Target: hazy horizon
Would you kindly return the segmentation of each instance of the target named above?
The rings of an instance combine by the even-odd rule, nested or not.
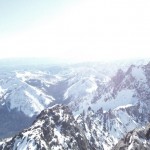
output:
[[[0,59],[7,58],[37,58],[44,57],[52,59],[77,62],[94,61],[108,61],[126,59],[133,59],[148,58],[150,54],[150,1],[134,0],[129,1],[121,0],[117,0],[113,1],[109,0],[103,0],[101,1],[97,0],[93,1],[89,0],[71,1],[67,0],[61,1],[62,0],[53,1],[55,0],[35,1],[21,1],[17,0],[11,1],[10,0],[4,1],[0,1]]]

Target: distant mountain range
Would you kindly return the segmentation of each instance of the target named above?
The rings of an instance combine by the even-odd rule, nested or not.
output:
[[[15,150],[30,149],[40,150],[49,149],[71,149],[79,150],[83,149],[96,150],[108,150],[113,148],[120,149],[125,149],[129,148],[133,149],[137,146],[139,149],[139,145],[135,144],[130,144],[133,142],[125,141],[124,143],[124,138],[131,136],[136,130],[146,133],[142,136],[146,143],[142,148],[149,148],[149,138],[145,138],[144,135],[149,137],[148,126],[144,128],[150,121],[150,65],[149,60],[135,60],[137,61],[106,63],[89,63],[54,65],[43,65],[26,67],[24,66],[16,68],[9,66],[0,69],[0,137],[3,138],[0,144],[2,150],[17,149]],[[140,129],[133,130],[136,128],[142,128]],[[9,139],[4,139],[5,136]],[[144,143],[140,137],[139,139]],[[9,136],[15,136],[12,138]]]

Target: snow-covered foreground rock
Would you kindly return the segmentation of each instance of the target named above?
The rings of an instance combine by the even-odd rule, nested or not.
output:
[[[137,129],[134,130],[129,132],[126,136],[117,143],[113,149],[114,150],[122,150],[120,149],[125,150],[149,150],[150,148],[150,124],[148,124],[148,125],[141,128]]]
[[[14,137],[14,138],[7,140],[7,142],[1,142],[0,149],[3,150],[29,150],[27,149],[36,150],[49,150],[47,149],[54,150],[64,150],[62,149],[69,150],[88,150],[92,149],[82,130],[80,129],[73,116],[68,107],[63,106],[59,105],[57,105],[53,107],[53,108],[42,111],[37,117],[35,121],[31,127],[25,130]]]
[[[90,107],[88,111],[88,116],[84,120],[85,115],[79,117],[75,119],[72,113],[69,108],[69,107],[61,105],[56,105],[51,108],[43,110],[37,117],[33,124],[30,128],[24,130],[12,138],[7,139],[0,141],[0,150],[29,150],[27,149],[35,150],[49,150],[47,149],[56,150],[58,149],[63,150],[108,150],[112,148],[115,150],[146,150],[150,149],[150,125],[131,131],[114,146],[114,139],[112,135],[108,134],[104,128],[99,121],[94,118],[92,116],[92,112]],[[98,113],[97,115],[96,117],[98,117]],[[92,117],[92,118],[92,119],[88,117]],[[114,132],[118,132],[117,130]]]

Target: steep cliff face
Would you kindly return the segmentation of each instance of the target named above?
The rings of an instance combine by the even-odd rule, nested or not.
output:
[[[121,139],[113,149],[114,150],[149,150],[150,148],[150,124],[146,126],[141,128],[137,129],[134,130],[129,132],[123,139]]]
[[[48,149],[52,150],[61,149],[80,150],[84,150],[91,149],[87,139],[86,138],[86,137],[82,131],[79,127],[74,118],[68,107],[66,107],[61,105],[57,105],[53,107],[54,108],[43,110],[37,118],[31,127],[25,130],[6,142],[2,142],[0,146],[0,150],[25,150],[29,149],[36,150],[48,150]]]

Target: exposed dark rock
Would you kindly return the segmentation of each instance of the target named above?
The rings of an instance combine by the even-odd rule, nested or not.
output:
[[[49,150],[47,149],[53,150],[57,148],[66,150],[70,149],[75,150],[92,150],[92,149],[83,131],[80,129],[78,124],[76,123],[74,118],[72,114],[67,106],[57,105],[52,108],[44,110],[43,110],[39,116],[37,116],[36,120],[30,128],[23,131],[11,139],[7,141],[0,145],[0,149],[3,150],[13,150],[11,149],[21,150],[21,147],[25,145],[27,149],[38,150]]]

